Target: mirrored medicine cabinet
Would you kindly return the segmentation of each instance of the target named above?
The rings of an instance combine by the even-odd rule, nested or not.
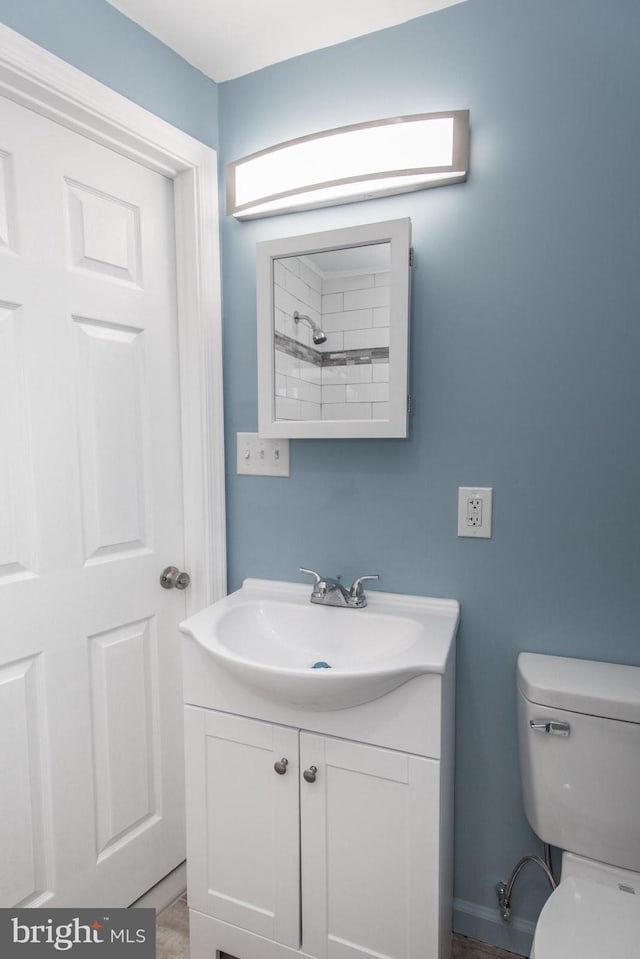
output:
[[[407,437],[410,218],[405,218],[262,242],[256,245],[257,285],[259,431],[262,436],[300,438]]]

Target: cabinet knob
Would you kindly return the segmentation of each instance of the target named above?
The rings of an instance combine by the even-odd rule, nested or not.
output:
[[[276,772],[280,775],[284,775],[287,771],[288,761],[284,756],[282,759],[274,763],[274,768]]]
[[[306,782],[310,783],[314,783],[316,780],[317,772],[317,768],[315,765],[311,765],[308,769],[304,770],[303,775]]]

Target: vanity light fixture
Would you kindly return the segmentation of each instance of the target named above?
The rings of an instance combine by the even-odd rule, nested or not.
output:
[[[469,151],[469,110],[461,110],[389,118],[332,129],[287,141],[228,164],[226,168],[227,213],[241,220],[364,200],[461,182],[467,179]]]

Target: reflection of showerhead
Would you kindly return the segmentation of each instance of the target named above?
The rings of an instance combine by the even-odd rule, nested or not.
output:
[[[312,331],[312,337],[314,345],[319,345],[327,341],[327,336],[309,316],[300,314],[298,311],[294,311],[293,317],[296,324],[297,324],[301,321],[305,321],[310,327]]]

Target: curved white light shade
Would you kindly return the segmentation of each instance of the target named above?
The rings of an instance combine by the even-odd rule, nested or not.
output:
[[[247,219],[395,194],[463,181],[467,178],[469,147],[469,110],[391,118],[324,131],[310,136],[294,139],[259,152],[227,165],[227,212],[239,219]]]

